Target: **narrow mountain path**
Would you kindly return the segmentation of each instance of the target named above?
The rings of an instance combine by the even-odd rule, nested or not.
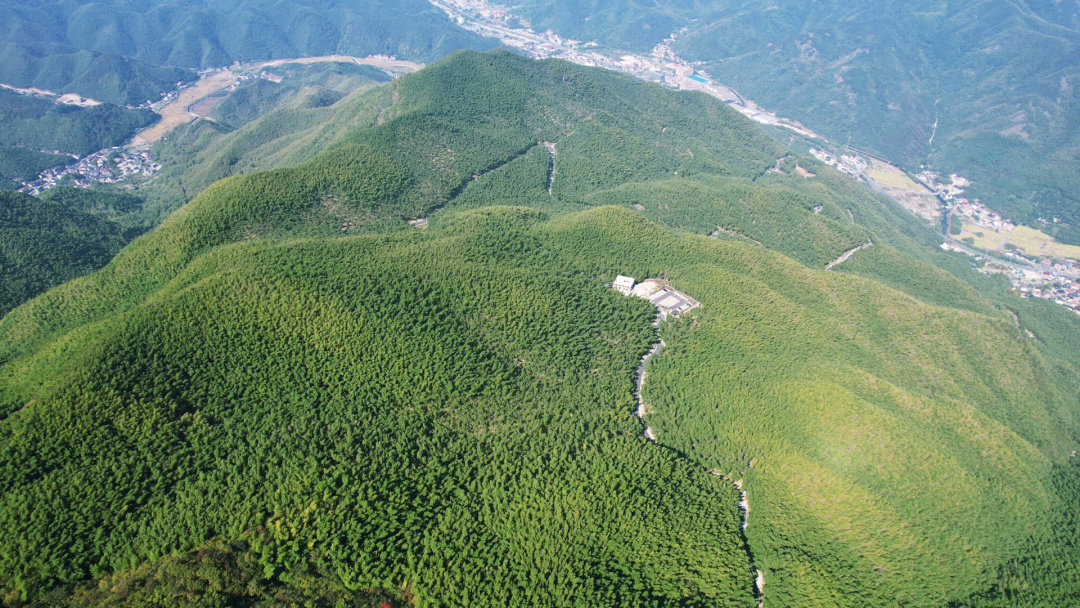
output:
[[[872,245],[872,241],[869,241],[846,251],[835,259],[826,264],[826,270],[830,270],[834,267],[848,260],[853,255],[859,251]]]
[[[764,572],[757,568],[746,534],[749,521],[750,505],[748,492],[744,488],[743,479],[731,480],[715,469],[708,472],[729,481],[739,493],[740,499],[738,504],[743,513],[743,517],[740,527],[740,534],[750,563],[750,567],[755,579],[754,584],[756,603],[756,608],[764,608],[764,597],[763,592],[765,584]],[[643,356],[637,368],[635,390],[635,398],[637,406],[635,413],[642,425],[644,437],[650,442],[661,446],[668,447],[660,443],[655,432],[645,421],[645,416],[651,413],[649,408],[643,397],[643,390],[647,374],[648,363],[667,345],[662,338],[658,338],[648,353]],[[663,316],[658,312],[657,317],[652,325],[658,327]]]
[[[556,143],[545,141],[541,143],[547,148],[549,153],[551,162],[548,174],[548,180],[547,191],[549,195],[553,197],[553,185],[555,177],[557,173],[557,148]]]
[[[425,214],[408,221],[413,225],[419,227],[426,227],[428,218],[448,206],[459,196],[463,193],[466,188],[484,176],[505,166],[517,160],[541,143],[536,142],[530,144],[515,152],[511,156],[488,167],[462,181],[459,185],[449,192],[445,200],[439,203]]]
[[[651,350],[643,357],[638,366],[635,396],[637,403],[636,415],[641,422],[644,428],[644,436],[650,441],[655,442],[657,441],[655,433],[645,422],[645,417],[648,413],[648,408],[643,398],[642,393],[646,377],[648,363],[665,345],[664,340],[660,339],[653,345]],[[659,315],[657,321],[654,326],[658,324],[659,320]]]

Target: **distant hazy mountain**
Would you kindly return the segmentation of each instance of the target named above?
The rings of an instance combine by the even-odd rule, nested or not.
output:
[[[540,30],[550,27],[566,36],[644,52],[684,26],[672,49],[687,59],[700,61],[708,72],[764,106],[799,120],[838,142],[847,141],[914,168],[926,160],[945,172],[957,171],[976,181],[971,193],[1023,222],[1058,216],[1068,221],[1072,229],[1058,230],[1062,237],[1080,241],[1080,2],[1051,0],[907,1],[735,2],[704,0],[667,3],[526,0],[513,8]]]
[[[459,29],[439,11],[423,0],[352,2],[344,0],[154,0],[106,0],[87,2],[75,0],[0,1],[0,83],[76,92],[105,101],[136,104],[194,75],[178,68],[200,68],[226,65],[236,61],[336,54],[365,55],[383,53],[426,62],[460,48],[490,48],[492,43]]]

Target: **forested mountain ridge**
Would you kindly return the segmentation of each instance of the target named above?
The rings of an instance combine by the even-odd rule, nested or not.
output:
[[[0,89],[0,146],[22,148],[29,151],[46,150],[58,151],[71,154],[84,155],[106,148],[123,144],[141,128],[148,126],[158,120],[153,111],[147,109],[133,110],[106,104],[85,108],[56,103],[52,101],[15,93],[4,89]]]
[[[751,561],[766,572],[765,605],[1064,605],[1075,599],[1075,460],[1080,417],[1075,352],[1080,326],[1067,318],[1052,335],[1042,328],[1053,308],[1007,296],[937,250],[933,235],[885,199],[788,150],[714,99],[666,90],[612,73],[499,53],[463,53],[341,103],[301,136],[297,165],[219,180],[95,273],[51,290],[0,319],[0,583],[10,602],[134,605],[156,601],[299,601],[406,602],[422,605],[754,605]],[[654,308],[606,288],[615,275],[662,276],[703,303],[691,318],[653,326]],[[646,442],[632,413],[634,368],[660,332],[667,344],[644,386],[662,446]],[[750,489],[753,522],[742,539],[735,478]],[[828,273],[825,264],[868,239],[874,244]]]
[[[1076,242],[1080,234],[1080,154],[1077,140],[1080,39],[1077,3],[1046,0],[981,0],[977,2],[833,2],[819,3],[691,2],[687,3],[567,2],[560,0],[531,0],[514,5],[514,12],[529,21],[538,32],[548,28],[570,38],[646,53],[674,33],[671,50],[768,109],[799,121],[836,142],[858,146],[915,170],[925,161],[942,173],[958,172],[976,182],[969,193],[1020,222],[1035,224],[1038,219],[1061,218],[1071,227],[1045,226]]]
[[[555,163],[576,163],[577,171],[553,170],[552,193],[567,192],[569,205],[582,195],[599,196],[625,188],[627,184],[698,176],[707,181],[730,176],[746,189],[785,153],[780,143],[736,119],[736,113],[702,95],[676,96],[614,73],[599,79],[590,71],[560,62],[546,63],[544,71],[536,71],[535,64],[501,52],[490,55],[464,55],[417,75],[402,77],[388,87],[339,102],[323,122],[297,134],[273,119],[251,125],[267,141],[276,142],[275,130],[283,129],[302,143],[289,156],[304,161],[290,168],[221,180],[195,197],[204,203],[184,207],[129,255],[148,254],[155,264],[182,264],[204,249],[249,235],[279,235],[295,231],[320,234],[392,226],[470,199],[473,176],[492,178],[518,168],[513,160],[531,149],[542,149],[541,140],[558,140]],[[769,235],[793,255],[822,264],[865,237],[852,229],[841,206],[852,196],[840,185],[829,188],[816,181],[801,197],[778,185],[756,188],[755,198],[742,194],[722,208],[683,201],[681,215],[671,221],[706,233],[712,217],[719,225],[727,211],[735,216],[728,224],[760,236]],[[773,188],[787,193],[782,207],[761,194]],[[820,195],[830,195],[827,213],[811,212]],[[560,198],[544,193],[543,203],[554,204]],[[322,200],[320,213],[309,215],[309,208]],[[682,188],[696,188],[699,182],[686,180]],[[277,192],[273,198],[245,192]],[[168,277],[173,270],[147,274]],[[18,315],[6,322],[21,324]],[[176,220],[192,215],[190,223]]]

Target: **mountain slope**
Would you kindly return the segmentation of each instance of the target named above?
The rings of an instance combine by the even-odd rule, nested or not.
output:
[[[264,79],[255,79],[224,95],[207,120],[200,120],[179,127],[152,146],[151,153],[162,165],[162,170],[149,179],[133,182],[133,188],[148,201],[144,215],[156,223],[218,179],[255,170],[291,166],[308,159],[326,146],[314,129],[328,123],[334,115],[358,116],[364,112],[351,101],[358,93],[390,79],[384,73],[369,67],[340,62],[327,62],[306,65],[286,64],[265,69],[268,73],[281,77],[280,83]]]
[[[642,262],[665,270],[672,283],[690,290],[703,303],[693,331],[679,324],[661,330],[667,346],[651,365],[644,398],[656,412],[647,419],[660,440],[731,477],[745,479],[753,507],[749,535],[759,566],[765,567],[769,601],[782,605],[888,605],[902,597],[917,605],[941,605],[955,589],[984,585],[992,562],[1022,546],[1029,534],[1044,530],[1036,513],[1050,510],[1049,465],[1073,449],[1077,419],[1075,377],[1041,353],[1035,343],[1002,320],[953,309],[929,307],[876,284],[847,277],[827,278],[786,264],[786,260],[754,259],[738,250],[713,251],[705,244],[665,245],[662,232],[631,224],[618,231],[573,219],[575,258]],[[935,577],[942,568],[951,572],[947,581]]]
[[[1073,450],[1080,446],[1075,318],[1041,340],[1040,310],[995,291],[935,249],[932,235],[890,203],[803,158],[813,177],[785,171],[786,148],[710,97],[674,93],[612,73],[498,53],[463,53],[351,100],[358,113],[338,111],[308,133],[308,159],[294,167],[230,177],[212,185],[97,272],[51,290],[0,319],[0,551],[0,588],[31,599],[86,597],[103,576],[145,589],[145,571],[174,571],[168,588],[197,589],[203,578],[182,567],[199,548],[250,570],[256,563],[274,589],[378,590],[425,605],[754,605],[754,569],[764,570],[766,605],[826,606],[1065,603],[1076,594],[1069,522],[1076,522]],[[652,326],[654,308],[605,287],[618,274],[661,276],[703,303],[688,317]],[[650,363],[644,395],[658,442],[646,441],[632,413],[635,368],[660,334],[667,345]],[[829,272],[825,265],[866,238],[874,244]],[[1016,583],[1035,563],[1045,584],[1026,588]],[[736,479],[752,507],[744,538]],[[837,271],[881,249],[854,274]]]
[[[489,258],[490,247],[526,225],[529,215],[512,211],[474,216],[469,237],[414,239],[361,237],[240,244],[203,255],[164,290],[107,324],[86,346],[103,353],[81,371],[62,371],[70,397],[25,407],[10,421],[4,463],[23,462],[13,482],[21,491],[5,496],[5,528],[36,511],[23,539],[41,548],[39,561],[4,552],[5,585],[32,589],[53,580],[76,580],[134,564],[215,534],[250,538],[268,576],[316,559],[351,587],[407,587],[430,605],[529,604],[564,597],[580,602],[642,604],[679,598],[690,604],[748,604],[750,579],[739,544],[734,491],[662,450],[643,451],[632,426],[626,372],[647,345],[649,306],[620,298],[587,281],[545,276],[542,258],[508,267]],[[27,441],[65,409],[70,438],[102,447],[90,461],[53,443],[30,466]],[[53,480],[74,491],[78,477],[106,492],[85,498],[49,492]],[[103,379],[126,397],[115,403],[99,390]],[[143,503],[130,515],[100,504]],[[87,543],[78,540],[91,529],[110,532]],[[581,292],[578,306],[554,295]],[[66,513],[78,513],[76,526],[59,525]],[[291,381],[300,364],[310,372]]]
[[[70,157],[41,152],[24,148],[14,147],[0,147],[0,189],[15,189],[24,181],[34,179],[44,170],[68,164]]]

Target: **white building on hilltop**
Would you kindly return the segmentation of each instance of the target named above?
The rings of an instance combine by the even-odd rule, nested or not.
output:
[[[630,295],[630,294],[635,282],[633,277],[618,275],[613,284],[613,288],[620,293],[626,295]]]
[[[630,295],[645,299],[650,299],[653,294],[654,294],[663,287],[663,282],[659,279],[652,278],[654,279],[646,279],[635,284]]]
[[[636,283],[633,277],[618,275],[612,286],[614,290],[625,295],[630,295],[647,300],[657,308],[662,318],[666,319],[670,316],[677,316],[700,305],[697,301],[669,285],[665,279],[655,278],[648,278]]]

